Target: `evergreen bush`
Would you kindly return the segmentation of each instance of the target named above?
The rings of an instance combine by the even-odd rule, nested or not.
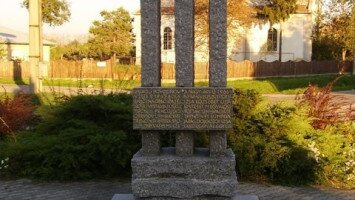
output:
[[[18,138],[18,142],[13,142],[7,141],[0,144],[0,159],[4,158],[8,158],[8,168],[2,172],[10,175],[51,180],[76,180],[111,177],[126,175],[130,174],[130,160],[133,155],[140,147],[140,138],[138,133],[132,130],[132,99],[130,95],[124,94],[117,95],[79,96],[73,97],[52,109],[44,121],[40,123],[34,131],[36,133],[24,133]]]

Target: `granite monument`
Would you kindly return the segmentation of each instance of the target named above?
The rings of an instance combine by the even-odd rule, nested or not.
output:
[[[133,117],[134,129],[142,131],[142,149],[134,155],[131,164],[133,173],[132,178],[132,192],[135,199],[159,200],[176,200],[180,199],[203,200],[228,200],[235,199],[235,192],[237,184],[235,169],[235,156],[231,149],[227,149],[227,130],[232,128],[231,118],[232,114],[232,89],[226,87],[227,79],[227,34],[226,30],[227,22],[227,0],[210,0],[210,7],[209,11],[210,25],[209,87],[194,87],[194,0],[175,0],[175,27],[176,69],[176,87],[168,88],[161,87],[161,71],[160,0],[141,0],[142,52],[142,83],[141,87],[133,89]],[[209,131],[210,141],[209,148],[194,148],[194,131],[202,131]],[[176,131],[175,147],[162,148],[160,138],[162,131],[171,130]]]

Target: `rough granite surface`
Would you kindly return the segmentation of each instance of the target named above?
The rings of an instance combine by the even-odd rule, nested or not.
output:
[[[232,102],[233,90],[229,88],[189,87],[180,88],[176,87],[172,88],[154,87],[139,87],[132,90],[133,98],[133,128],[137,130],[222,130],[227,130],[232,128],[232,124],[231,120],[232,114]]]
[[[201,196],[201,197],[192,198],[188,199],[188,200],[259,200],[259,198],[255,195],[236,195],[232,198],[228,197],[217,197],[209,196],[205,197]],[[147,198],[136,198],[132,195],[134,194],[117,194],[111,199],[114,200],[180,200],[176,198],[157,197]],[[183,200],[187,200],[187,199],[185,199]]]
[[[234,174],[227,179],[205,180],[190,179],[180,178],[162,178],[132,179],[132,190],[135,195],[140,198],[149,197],[160,197],[181,198],[181,199],[198,197],[199,196],[214,196],[227,197],[232,198],[235,194],[235,188],[237,184],[237,181]]]
[[[179,156],[193,156],[194,152],[194,132],[192,131],[180,131],[176,133],[176,155]]]
[[[154,156],[159,155],[161,148],[161,142],[160,133],[157,131],[141,131],[142,137],[142,146],[141,151],[142,155],[147,156]]]
[[[227,132],[225,131],[210,131],[210,135],[209,133],[210,139],[210,147],[209,145],[210,151],[210,156],[213,157],[223,157],[227,148]]]
[[[141,77],[142,87],[159,87],[161,84],[161,44],[160,27],[161,23],[160,0],[141,0],[141,19],[142,41],[142,49],[141,62],[142,66],[141,73]]]
[[[175,2],[175,41],[176,63],[176,87],[194,87],[194,22],[194,0],[179,0]]]
[[[210,66],[209,75],[209,81],[210,87],[226,87],[227,81],[227,33],[226,29],[227,25],[227,7],[226,0],[210,0],[210,35],[209,68]]]
[[[175,155],[175,148],[169,147],[171,148],[162,148],[160,156],[154,156],[148,157],[142,156],[141,150],[135,154],[131,162],[133,175],[132,176],[133,179],[142,178],[156,178],[160,177],[165,178],[184,178],[193,179],[214,180],[220,178],[224,179],[229,177],[235,173],[235,156],[231,149],[226,150],[224,158],[215,158],[209,157],[209,150],[205,148],[195,148],[194,156],[190,157],[181,157]]]

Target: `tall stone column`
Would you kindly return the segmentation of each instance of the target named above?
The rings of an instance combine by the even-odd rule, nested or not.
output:
[[[176,0],[175,3],[175,40],[176,62],[176,87],[194,87],[194,0]],[[180,156],[192,156],[194,151],[194,131],[179,131],[176,135],[176,154]]]
[[[210,0],[210,5],[209,10],[210,20],[209,24],[210,28],[210,48],[209,61],[210,65],[209,74],[209,83],[210,87],[227,87],[227,22],[227,0]],[[210,131],[210,155],[213,157],[223,156],[227,148],[227,144],[226,131],[223,130],[219,131]]]
[[[142,51],[141,64],[142,62],[141,77],[142,87],[161,87],[161,41],[160,28],[161,20],[160,22],[161,15],[160,8],[161,0],[141,0],[141,18],[142,40],[141,46]],[[141,130],[142,138],[142,154],[148,156],[158,155],[160,151],[161,146],[160,137],[160,131]]]

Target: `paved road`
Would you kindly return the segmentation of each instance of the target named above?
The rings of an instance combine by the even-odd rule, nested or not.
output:
[[[0,180],[0,199],[3,200],[110,200],[116,192],[123,194],[131,192],[129,180],[94,181],[88,182],[61,183],[55,182],[45,183],[33,182],[29,180],[3,181]],[[342,190],[325,188],[307,187],[288,187],[247,183],[240,183],[237,189],[238,194],[258,195],[261,200],[355,200],[355,190]]]
[[[296,95],[292,95],[276,94],[265,94],[264,96],[268,98],[270,101],[274,102],[287,101],[291,101],[295,99],[296,97]],[[332,94],[339,96],[345,97],[349,103],[351,103],[355,104],[355,90],[351,90],[347,91],[333,92]]]

